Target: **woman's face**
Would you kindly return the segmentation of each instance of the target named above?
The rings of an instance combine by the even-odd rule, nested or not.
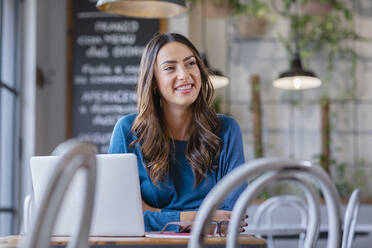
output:
[[[163,46],[159,51],[155,62],[154,71],[156,82],[156,86],[160,93],[164,104],[168,105],[168,107],[178,107],[187,108],[197,99],[201,86],[201,77],[199,68],[195,57],[191,50],[184,44],[177,42],[170,42]]]

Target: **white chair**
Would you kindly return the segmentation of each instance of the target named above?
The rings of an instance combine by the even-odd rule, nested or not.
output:
[[[30,228],[32,215],[33,207],[33,195],[31,194],[25,197],[23,208],[23,217],[21,235],[26,234],[28,233]]]
[[[247,163],[236,169],[226,176],[212,189],[203,202],[197,215],[192,231],[192,236],[187,247],[197,248],[202,246],[204,230],[213,213],[218,207],[223,199],[238,185],[254,177],[262,175],[248,185],[247,189],[242,193],[235,205],[232,214],[228,229],[227,243],[227,247],[235,247],[237,243],[237,237],[240,229],[241,213],[241,209],[245,210],[247,206],[260,189],[270,178],[279,177],[284,173],[289,172],[287,176],[293,176],[293,173],[307,176],[316,179],[320,185],[320,188],[325,198],[328,212],[329,234],[327,248],[340,247],[341,243],[341,214],[339,198],[335,187],[328,175],[320,166],[313,165],[309,162],[275,158],[264,158],[255,160],[249,163]],[[317,231],[314,224],[311,236],[316,236]],[[312,242],[307,242],[305,247],[311,247]]]
[[[351,248],[354,237],[357,219],[358,218],[360,202],[360,191],[361,190],[358,189],[354,190],[349,199],[345,213],[344,219],[343,232],[342,244],[342,248]]]
[[[270,198],[260,204],[254,213],[250,226],[246,229],[247,233],[256,234],[257,237],[262,237],[262,235],[256,233],[262,233],[262,229],[266,228],[269,230],[277,229],[280,230],[290,230],[300,237],[298,246],[300,248],[304,247],[304,243],[307,223],[309,218],[308,209],[305,199],[299,196],[295,195],[278,195]],[[274,220],[275,215],[278,210],[282,210],[285,208],[289,208],[299,214],[299,218],[300,222],[294,227],[291,225],[281,225],[278,228]],[[278,235],[278,233],[273,232],[273,234],[267,234],[267,239],[268,247],[275,247],[274,239],[274,235]]]
[[[305,200],[301,197],[296,195],[276,195],[266,200],[258,206],[254,213],[252,220],[252,224],[255,226],[270,225],[274,224],[274,211],[280,207],[294,207],[296,211],[300,214],[300,226],[304,228],[306,225],[308,217],[307,214],[307,208]]]
[[[255,234],[261,234],[269,236],[269,237],[275,234],[289,234],[294,235],[307,233],[302,245],[300,237],[299,247],[315,247],[320,227],[320,219],[319,198],[308,180],[302,176],[298,174],[298,171],[289,171],[281,171],[267,172],[255,180],[251,184],[240,196],[236,203],[231,218],[233,222],[238,216],[242,217],[246,209],[252,199],[252,195],[256,197],[267,183],[278,181],[284,181],[294,182],[304,191],[308,205],[308,217],[306,229],[296,227],[294,228],[275,228],[273,227],[261,229],[259,228],[255,230]],[[228,241],[232,242],[237,239],[237,233],[234,235],[233,231],[229,232],[228,237]],[[272,239],[268,239],[269,247],[273,247],[274,243]]]
[[[53,153],[61,156],[56,169],[53,173],[38,210],[32,228],[28,231],[27,235],[22,241],[21,247],[26,248],[36,248],[49,247],[50,241],[50,237],[58,215],[62,201],[69,186],[76,173],[82,168],[85,173],[85,181],[86,185],[84,195],[84,203],[81,210],[80,222],[72,236],[71,242],[69,242],[68,247],[88,247],[88,239],[92,216],[95,192],[96,176],[96,156],[95,149],[92,145],[81,143],[71,140],[58,146]]]

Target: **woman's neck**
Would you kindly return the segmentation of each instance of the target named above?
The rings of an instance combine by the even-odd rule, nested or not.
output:
[[[166,124],[172,138],[176,140],[188,140],[189,136],[191,132],[190,132],[192,117],[192,112],[190,107],[186,109],[170,108],[164,108],[164,113]]]

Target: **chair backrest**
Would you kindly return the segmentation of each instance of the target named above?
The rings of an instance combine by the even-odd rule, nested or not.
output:
[[[228,240],[228,246],[233,247],[236,245],[239,225],[239,220],[243,215],[247,207],[253,198],[258,195],[260,191],[264,188],[265,184],[277,181],[286,180],[298,184],[305,194],[308,205],[308,215],[309,217],[307,222],[306,235],[303,246],[300,238],[299,247],[309,248],[315,247],[319,231],[320,223],[320,217],[319,200],[317,195],[310,183],[307,179],[300,175],[298,171],[287,170],[285,171],[279,171],[267,172],[260,176],[249,185],[242,193],[238,199],[234,207],[229,227]],[[297,228],[296,234],[304,233],[303,228]],[[270,238],[268,241],[273,247],[273,242]],[[260,230],[256,230],[256,232],[260,232]]]
[[[300,215],[300,226],[305,227],[307,223],[308,218],[306,202],[302,197],[295,195],[276,195],[266,200],[258,206],[254,213],[253,219],[252,220],[252,224],[257,227],[265,225],[270,225],[274,224],[275,211],[283,207],[291,207],[295,209]]]
[[[298,234],[300,238],[298,244],[300,248],[304,247],[304,243],[306,231],[306,225],[308,231],[311,230],[312,226],[308,225],[309,216],[308,209],[305,199],[299,196],[295,195],[278,195],[270,198],[260,204],[254,213],[252,222],[248,230],[253,233],[258,237],[262,237],[263,230],[272,230],[272,234],[267,234],[267,242],[269,247],[275,247],[274,238],[276,227],[274,219],[276,215],[277,211],[281,210],[285,208],[290,208],[299,214],[300,223],[298,223],[294,229],[292,225],[291,231],[296,230],[296,234]],[[317,229],[320,225],[319,220],[319,212],[314,214],[317,219]],[[316,235],[313,240],[315,244]],[[286,179],[291,181],[291,177]],[[282,224],[281,229],[285,228]]]
[[[33,195],[31,194],[29,195],[27,195],[24,200],[23,210],[23,214],[22,227],[21,234],[25,234],[29,232],[30,227],[31,223],[32,208],[33,204],[32,205],[33,199]]]
[[[328,212],[329,231],[328,248],[335,247],[340,247],[341,243],[341,214],[339,198],[335,186],[325,171],[321,167],[314,165],[306,161],[299,161],[276,158],[262,158],[245,164],[234,170],[228,175],[223,178],[209,193],[203,202],[196,217],[194,225],[192,229],[192,236],[189,242],[189,247],[201,247],[203,240],[203,234],[205,230],[206,224],[210,219],[213,213],[218,207],[222,201],[232,189],[246,181],[264,173],[271,172],[283,173],[289,171],[303,174],[315,179],[319,182],[321,190],[325,198]],[[229,225],[227,247],[234,247],[237,242],[228,238],[234,233],[238,233],[241,215],[235,211],[240,198],[239,198],[234,208]],[[252,189],[248,197],[241,203],[249,203],[256,189]],[[246,188],[248,189],[252,188],[252,183]]]
[[[80,211],[81,215],[79,224],[76,228],[68,247],[88,247],[88,239],[90,226],[92,217],[95,192],[96,176],[96,165],[95,148],[91,145],[78,142],[74,140],[70,140],[58,146],[53,153],[61,156],[57,166],[49,182],[33,224],[27,235],[22,241],[22,247],[27,248],[32,248],[49,247],[50,237],[58,215],[62,201],[72,180],[78,171],[82,168],[85,173],[86,184],[84,198],[84,203]]]
[[[352,192],[352,193],[349,199],[345,213],[343,229],[342,248],[351,248],[352,246],[352,242],[354,238],[356,224],[359,212],[360,200],[360,191],[361,190],[357,189]]]

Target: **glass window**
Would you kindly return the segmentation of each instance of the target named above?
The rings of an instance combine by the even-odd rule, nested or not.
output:
[[[19,50],[18,35],[18,1],[10,0],[0,0],[0,236],[3,236],[17,233],[17,203],[18,167],[18,155],[19,139],[18,135],[19,111],[18,66],[17,67]]]

